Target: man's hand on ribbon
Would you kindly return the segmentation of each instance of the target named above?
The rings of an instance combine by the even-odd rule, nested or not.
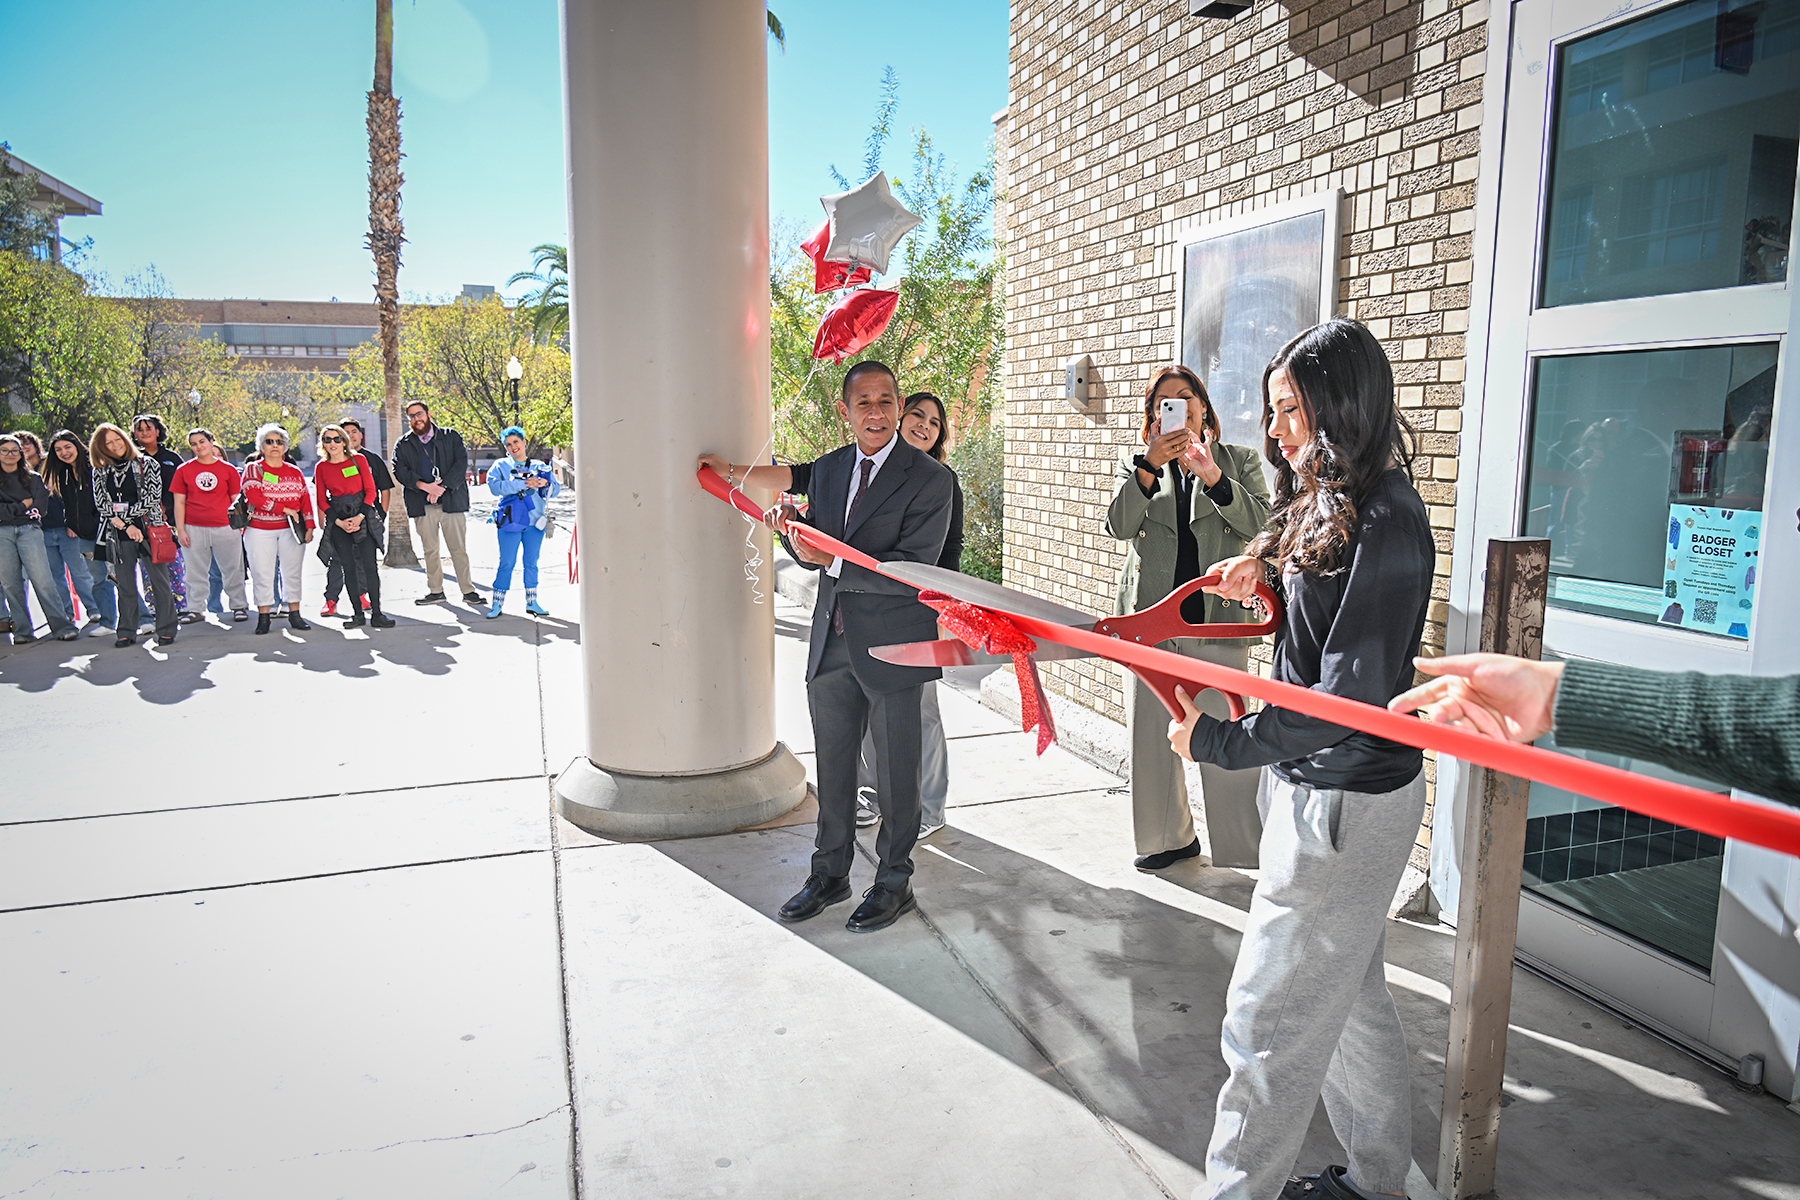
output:
[[[791,504],[784,503],[771,507],[764,515],[764,520],[771,530],[787,537],[796,557],[805,562],[828,568],[835,560],[835,554],[814,548],[791,526],[801,529],[810,528],[798,520],[798,510]]]

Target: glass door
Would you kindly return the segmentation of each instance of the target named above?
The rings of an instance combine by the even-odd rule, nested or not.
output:
[[[1787,282],[1800,150],[1800,0],[1699,0],[1651,5],[1602,0],[1521,0],[1512,7],[1502,154],[1485,158],[1481,186],[1499,185],[1474,494],[1457,515],[1470,531],[1458,557],[1478,557],[1485,537],[1522,534],[1550,539],[1552,563],[1545,655],[1748,675],[1765,647],[1789,655],[1797,636],[1779,605],[1759,604],[1769,492],[1784,452],[1775,440],[1789,401],[1786,356],[1793,294]],[[1734,848],[1721,840],[1558,789],[1532,786],[1518,945],[1526,958],[1724,1061],[1742,1052],[1715,1027],[1717,967],[1732,954],[1727,928]],[[1453,594],[1478,613],[1481,589],[1474,568],[1463,567]],[[1568,750],[1649,775],[1683,778],[1655,765]]]

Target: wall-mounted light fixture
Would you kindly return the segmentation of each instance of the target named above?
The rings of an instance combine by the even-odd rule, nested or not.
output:
[[[1082,355],[1068,361],[1065,368],[1065,399],[1071,406],[1079,411],[1086,412],[1088,408],[1092,370],[1092,361],[1090,355]]]

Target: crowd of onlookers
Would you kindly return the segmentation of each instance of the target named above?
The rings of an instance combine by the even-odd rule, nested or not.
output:
[[[396,622],[383,611],[379,564],[396,489],[422,544],[428,590],[415,603],[445,602],[442,554],[447,547],[463,600],[498,618],[516,566],[522,565],[526,612],[548,616],[537,597],[537,561],[543,539],[553,526],[547,502],[561,487],[549,462],[533,459],[523,430],[514,425],[501,433],[505,455],[484,473],[496,501],[491,518],[499,541],[500,567],[487,598],[477,589],[465,546],[472,476],[467,448],[457,431],[436,426],[427,405],[415,402],[405,409],[409,427],[388,460],[366,448],[362,425],[351,417],[321,427],[311,479],[299,468],[287,431],[277,423],[258,428],[246,463],[231,463],[208,428],[186,433],[186,458],[172,445],[167,422],[156,413],[135,416],[129,430],[103,422],[85,439],[72,431],[0,433],[0,630],[18,644],[34,641],[40,624],[57,640],[113,635],[115,647],[128,647],[149,632],[161,646],[174,642],[180,626],[203,622],[209,612],[247,623],[255,606],[257,634],[267,634],[278,618],[300,632],[312,628],[299,609],[307,549],[314,546],[327,572],[322,617],[334,617],[347,592],[345,627],[391,628]]]

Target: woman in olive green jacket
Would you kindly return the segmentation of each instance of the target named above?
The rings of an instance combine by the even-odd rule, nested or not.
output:
[[[1120,577],[1116,613],[1136,612],[1154,605],[1211,564],[1237,555],[1261,529],[1271,506],[1260,455],[1248,448],[1220,443],[1220,426],[1201,380],[1187,367],[1172,366],[1161,369],[1147,390],[1141,437],[1147,449],[1122,453],[1118,489],[1107,513],[1107,532],[1126,543],[1129,551]],[[1167,740],[1169,716],[1156,694],[1127,672],[1127,711],[1132,750],[1131,781],[1138,870],[1155,871],[1200,853],[1187,798],[1184,773]],[[1199,767],[1214,865],[1255,867],[1261,829],[1255,803],[1258,770],[1229,771],[1205,763]],[[1162,643],[1164,648],[1221,665],[1247,668],[1249,640],[1181,638]],[[1183,603],[1183,615],[1192,623],[1240,622],[1254,618],[1219,597],[1202,593]],[[1187,425],[1164,432],[1158,427],[1163,399],[1186,399]],[[1202,710],[1226,720],[1225,701],[1215,690],[1202,695]]]

